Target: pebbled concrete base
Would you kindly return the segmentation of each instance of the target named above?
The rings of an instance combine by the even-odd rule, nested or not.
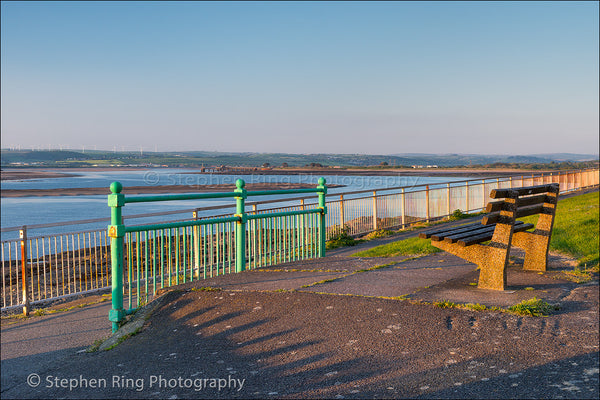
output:
[[[124,324],[113,334],[104,341],[103,341],[99,347],[95,345],[88,348],[88,352],[97,351],[106,351],[115,347],[129,337],[139,333],[143,327],[145,323],[155,310],[163,304],[165,298],[164,296],[160,296],[138,310],[135,314],[131,315],[128,321]]]

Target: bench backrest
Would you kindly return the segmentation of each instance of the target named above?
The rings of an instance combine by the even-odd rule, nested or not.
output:
[[[489,214],[482,218],[482,225],[497,224],[492,241],[502,245],[506,245],[510,244],[512,233],[512,229],[517,218],[538,214],[540,214],[535,229],[533,233],[539,235],[550,236],[554,219],[559,190],[559,185],[556,183],[527,187],[508,189],[496,189],[492,190],[490,197],[494,199],[504,199],[497,201],[493,201],[487,204],[486,210]]]

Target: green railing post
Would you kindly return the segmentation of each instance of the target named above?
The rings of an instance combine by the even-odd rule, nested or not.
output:
[[[326,247],[326,223],[325,216],[326,218],[327,209],[325,199],[327,191],[326,182],[325,178],[321,177],[318,181],[317,189],[319,190],[318,197],[318,207],[321,211],[319,218],[319,257],[325,257]]]
[[[125,203],[125,196],[121,194],[122,186],[120,182],[113,182],[110,186],[111,193],[108,197],[108,206],[111,207],[111,224],[108,228],[108,234],[111,239],[111,265],[112,287],[112,308],[109,312],[109,319],[112,323],[112,333],[117,331],[125,315],[123,307],[123,250],[125,227],[122,223],[122,208]]]
[[[235,196],[236,202],[236,212],[235,216],[241,218],[236,224],[236,259],[235,264],[236,268],[236,272],[241,272],[245,270],[246,262],[246,224],[247,218],[245,211],[245,200],[247,196],[245,186],[245,181],[239,178],[236,182],[236,188],[234,191],[237,195]]]

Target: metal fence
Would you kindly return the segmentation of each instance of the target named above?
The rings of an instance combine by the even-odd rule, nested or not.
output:
[[[247,267],[254,268],[278,262],[325,256],[325,196],[327,190],[324,179],[320,178],[316,189],[303,189],[264,191],[247,191],[243,180],[237,179],[235,192],[218,193],[128,197],[121,193],[122,185],[116,181],[111,184],[108,204],[111,209],[111,223],[107,234],[111,237],[112,305],[109,315],[113,331],[117,330],[126,315],[134,311],[160,288],[167,287],[216,275],[244,271]],[[236,213],[232,216],[176,222],[130,226],[125,226],[122,221],[122,207],[129,203],[139,203],[202,199],[209,198],[236,198]],[[264,212],[249,214],[245,211],[245,201],[248,196],[293,194],[317,192],[319,201],[316,207],[295,211]],[[127,308],[122,304],[125,295],[127,299]]]
[[[77,230],[77,226],[110,222],[110,218],[102,218],[22,227],[2,228],[2,232],[21,231],[21,238],[1,241],[2,269],[2,310],[88,292],[109,289],[111,282],[110,251],[110,239],[105,228]],[[457,182],[357,191],[327,196],[325,222],[327,239],[339,234],[343,228],[349,235],[358,236],[380,229],[400,229],[415,223],[443,218],[458,209],[465,213],[482,211],[489,200],[489,194],[492,189],[526,186],[548,183],[560,183],[561,194],[599,185],[599,169],[554,172],[535,175],[473,179]],[[167,276],[176,283],[197,276],[203,278],[231,272],[235,265],[235,244],[232,236],[233,222],[222,222],[193,227],[152,230],[139,234],[129,233],[124,245],[124,257],[127,267],[124,282],[132,282],[132,293],[137,293],[138,280],[144,293],[162,287]],[[248,220],[246,238],[246,263],[252,268],[314,256],[317,250],[314,214],[302,216],[283,216]],[[232,205],[227,205],[127,216],[122,217],[123,224],[136,219],[151,218],[172,218],[171,222],[184,222],[233,217]],[[299,196],[245,203],[246,215],[253,216],[275,213],[304,211],[318,207],[313,197]],[[50,229],[57,226],[73,226],[73,232],[57,234],[35,234],[41,229]],[[160,243],[170,239],[174,247],[178,242],[181,249],[173,248],[170,259]],[[191,253],[191,248],[198,245],[198,237],[203,250],[197,254]],[[295,250],[287,252],[282,251],[283,247]],[[266,191],[262,194],[275,194],[275,191]],[[293,230],[289,226],[300,227]]]

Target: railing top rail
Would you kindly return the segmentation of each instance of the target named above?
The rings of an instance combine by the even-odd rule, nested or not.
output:
[[[74,231],[60,233],[40,234],[32,236],[28,235],[27,240],[41,239],[48,238],[55,238],[61,236],[66,236],[79,235],[89,233],[105,233],[107,228],[97,228],[93,229]],[[22,240],[19,238],[14,238],[12,239],[0,240],[0,244],[16,242],[20,242]]]
[[[238,197],[242,195],[240,191],[234,192],[210,193],[183,194],[150,196],[125,196],[124,203],[154,202],[161,201],[193,200],[198,199],[231,198]],[[322,193],[325,189],[316,187],[318,188],[293,189],[279,190],[253,191],[245,191],[245,196],[277,195],[288,194],[315,193]],[[238,186],[238,190],[244,186],[242,185]]]
[[[139,225],[133,226],[129,226],[125,227],[125,232],[139,232],[143,231],[156,230],[185,227],[206,225],[220,223],[235,222],[240,221],[241,217],[237,216],[231,216],[232,217],[209,218],[211,219],[197,220],[176,222],[156,224]]]

